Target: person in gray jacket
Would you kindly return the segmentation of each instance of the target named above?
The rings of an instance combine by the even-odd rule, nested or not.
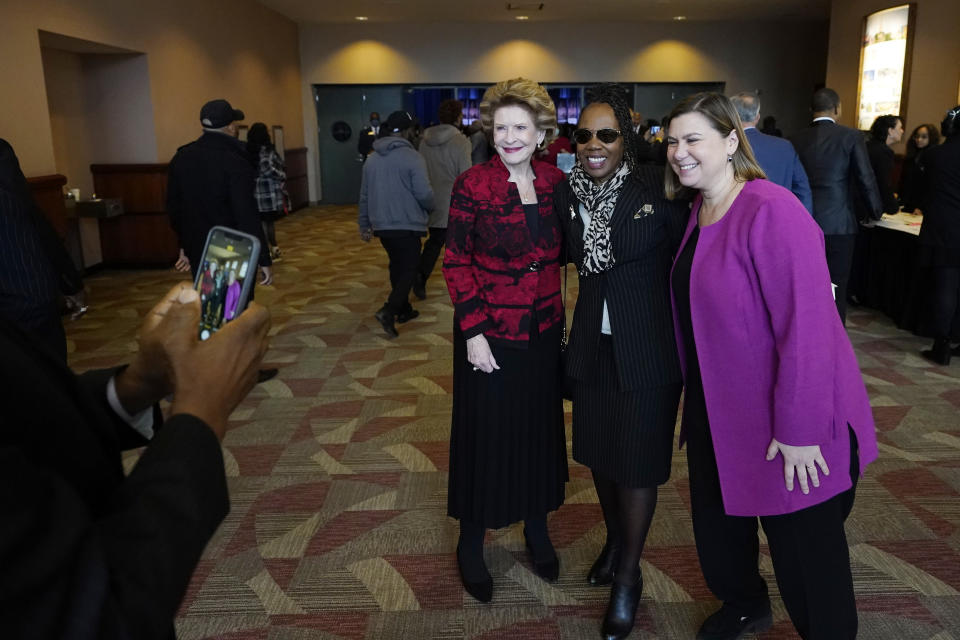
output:
[[[471,159],[473,165],[481,164],[488,161],[490,156],[490,152],[489,143],[486,134],[483,130],[481,120],[478,118],[471,123],[468,130],[468,137],[471,144]]]
[[[420,313],[410,306],[409,294],[416,276],[420,252],[420,238],[426,235],[428,214],[434,207],[434,195],[428,180],[424,159],[413,146],[412,139],[415,130],[413,118],[403,110],[392,113],[381,127],[381,138],[374,142],[373,151],[363,168],[359,204],[358,224],[361,237],[366,243],[374,236],[378,237],[388,256],[391,292],[385,304],[375,313],[375,317],[390,338],[398,336],[395,323],[404,323],[417,317]]]
[[[435,207],[428,218],[429,236],[424,245],[413,287],[414,294],[421,300],[426,298],[425,284],[433,270],[445,240],[452,188],[457,177],[472,166],[470,141],[460,132],[463,104],[459,101],[450,99],[442,101],[438,109],[439,124],[429,128],[424,132],[419,150],[426,163],[429,180],[435,196]]]

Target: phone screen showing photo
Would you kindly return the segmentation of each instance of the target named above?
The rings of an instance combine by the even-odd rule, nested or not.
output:
[[[206,246],[194,286],[200,295],[201,309],[201,319],[199,325],[199,338],[205,341],[224,324],[238,316],[245,308],[256,277],[260,241],[253,237],[224,227],[214,227],[208,234]]]

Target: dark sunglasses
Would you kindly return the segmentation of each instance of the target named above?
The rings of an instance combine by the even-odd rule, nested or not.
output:
[[[600,129],[595,132],[585,128],[581,128],[574,131],[573,136],[574,141],[580,145],[587,144],[595,135],[602,143],[607,144],[615,142],[617,138],[622,135],[620,130],[608,128]]]

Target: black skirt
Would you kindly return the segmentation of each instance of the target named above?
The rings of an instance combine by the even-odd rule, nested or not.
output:
[[[603,334],[599,342],[595,379],[575,381],[573,408],[573,458],[607,480],[632,488],[653,487],[664,483],[669,479],[677,413],[682,384],[675,384],[625,391],[620,391],[612,338]]]
[[[487,528],[498,528],[555,510],[563,503],[566,481],[568,477],[563,412],[558,373],[561,329],[559,324],[540,335],[534,329],[527,350],[490,345],[500,369],[490,374],[474,370],[467,359],[466,342],[458,327],[454,328],[453,401],[449,468],[448,515],[479,524]]]

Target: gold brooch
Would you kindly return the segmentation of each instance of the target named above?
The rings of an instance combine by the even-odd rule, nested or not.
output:
[[[653,205],[649,204],[645,204],[633,215],[634,219],[639,219],[646,216],[651,215],[654,211]]]

